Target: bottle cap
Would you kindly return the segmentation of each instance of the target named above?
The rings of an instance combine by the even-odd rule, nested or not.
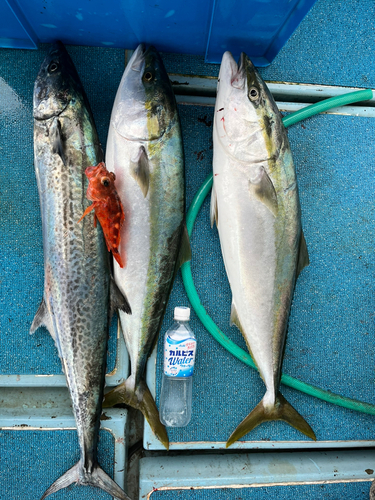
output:
[[[189,321],[190,317],[190,308],[181,306],[177,307],[175,307],[174,312],[174,319],[178,321]]]

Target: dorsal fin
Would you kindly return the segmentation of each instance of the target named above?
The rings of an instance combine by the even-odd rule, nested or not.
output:
[[[118,310],[121,310],[128,314],[131,314],[131,307],[125,294],[121,292],[117,285],[112,277],[110,279],[110,317],[112,317],[113,313]]]
[[[144,197],[146,197],[148,192],[149,186],[150,169],[149,164],[147,153],[144,146],[140,146],[137,156],[131,160],[131,173],[133,177],[139,185],[143,193]]]
[[[298,277],[300,273],[305,267],[309,265],[310,262],[309,257],[306,241],[304,235],[303,230],[301,230],[301,234],[299,247],[299,251],[297,267],[296,273],[297,277]]]

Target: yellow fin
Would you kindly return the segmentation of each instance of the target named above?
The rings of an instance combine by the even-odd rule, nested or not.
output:
[[[158,409],[146,383],[142,379],[134,389],[134,378],[132,381],[130,376],[126,381],[122,383],[109,392],[104,397],[103,408],[107,407],[111,407],[117,404],[122,403],[132,407],[141,411],[146,419],[155,435],[164,446],[169,450],[169,439],[165,427],[160,421]]]
[[[191,250],[190,241],[186,225],[185,223],[183,229],[182,233],[180,249],[178,260],[178,269],[182,264],[191,260],[192,256]]]
[[[280,392],[278,392],[274,406],[270,408],[263,405],[264,398],[238,426],[229,438],[226,444],[227,449],[231,445],[256,427],[264,422],[278,420],[284,421],[310,438],[316,441],[316,437],[314,432],[310,426],[306,421],[287,401]]]
[[[310,261],[307,247],[306,242],[304,235],[303,230],[301,230],[301,234],[299,248],[299,254],[298,259],[297,268],[296,272],[298,277],[300,273],[305,267],[309,265]]]

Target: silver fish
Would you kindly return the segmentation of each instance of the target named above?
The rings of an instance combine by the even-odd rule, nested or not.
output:
[[[48,329],[56,344],[69,389],[76,423],[80,450],[80,461],[53,483],[44,494],[43,498],[75,482],[84,485],[93,485],[122,500],[130,499],[117,484],[102,470],[97,461],[97,446],[104,387],[108,330],[110,311],[119,308],[130,313],[130,307],[110,276],[109,256],[100,226],[95,228],[91,216],[77,223],[90,202],[85,198],[88,182],[85,172],[86,167],[99,164],[103,156],[89,105],[73,63],[60,41],[53,45],[41,66],[34,88],[34,153],[35,169],[40,199],[42,221],[45,277],[44,284],[44,296],[31,327],[31,333],[43,325]]]
[[[311,438],[316,439],[313,431],[309,425],[279,392],[281,370],[288,318],[296,279],[299,273],[309,262],[307,249],[301,226],[301,213],[296,176],[287,134],[276,105],[266,85],[247,56],[242,53],[239,67],[230,53],[226,52],[223,57],[219,76],[214,119],[213,142],[214,146],[213,169],[213,186],[211,200],[211,225],[216,220],[225,267],[232,293],[231,324],[235,324],[243,334],[252,357],[266,386],[265,396],[252,412],[242,421],[226,442],[228,447],[263,421],[283,420]]]
[[[108,170],[116,173],[116,188],[124,207],[125,221],[121,231],[120,254],[125,264],[123,270],[114,261],[114,276],[120,290],[131,290],[132,316],[120,313],[121,326],[130,358],[131,374],[125,382],[106,395],[104,405],[109,406],[122,402],[141,410],[156,435],[168,449],[169,443],[165,428],[160,422],[157,408],[143,377],[147,359],[157,339],[175,274],[182,263],[191,257],[184,217],[184,165],[181,133],[176,103],[169,79],[159,54],[153,47],[146,48],[141,44],[135,51],[126,68],[117,93],[112,113],[106,151],[106,165]]]

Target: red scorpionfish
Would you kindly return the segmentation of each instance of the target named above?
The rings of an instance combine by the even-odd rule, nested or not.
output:
[[[121,268],[124,267],[118,248],[120,243],[120,230],[125,218],[122,204],[115,187],[114,182],[116,178],[115,174],[106,169],[104,161],[95,166],[86,167],[85,173],[89,180],[89,184],[86,195],[89,200],[93,201],[93,204],[86,209],[79,222],[89,213],[94,209],[95,210],[94,221],[95,228],[98,219],[103,231],[108,250],[111,252]]]

